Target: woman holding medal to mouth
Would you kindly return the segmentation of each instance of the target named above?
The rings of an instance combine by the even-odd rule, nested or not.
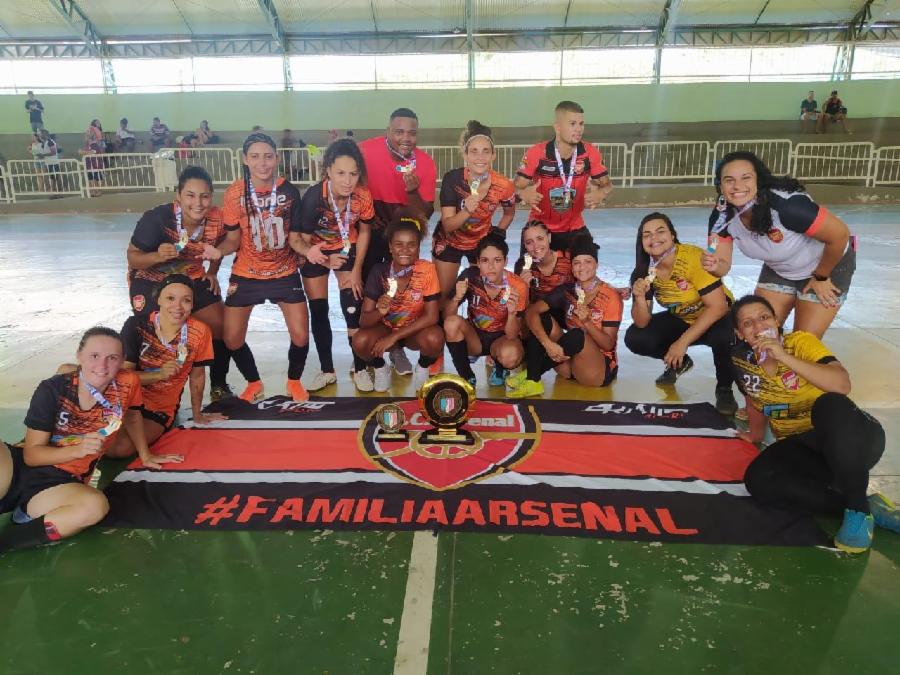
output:
[[[25,419],[24,467],[20,477],[18,507],[13,516],[13,524],[0,533],[0,551],[37,546],[71,536],[100,521],[110,507],[103,493],[87,484],[98,461],[124,429],[131,438],[144,465],[151,468],[159,468],[161,464],[183,461],[178,455],[159,456],[151,454],[146,441],[141,410],[143,402],[140,382],[136,373],[123,369],[123,344],[118,333],[106,327],[93,327],[82,336],[76,353],[77,369],[68,373],[58,374],[40,383],[33,396]]]
[[[399,345],[420,352],[413,379],[414,388],[418,388],[428,377],[428,369],[442,353],[444,345],[444,334],[440,325],[440,289],[434,263],[418,258],[424,225],[416,218],[403,216],[401,211],[390,224],[385,232],[392,260],[375,265],[366,281],[359,329],[352,338],[353,353],[374,368],[374,391],[385,392],[390,388],[390,366],[384,361],[384,353]]]
[[[298,253],[288,244],[290,230],[299,221],[301,197],[295,186],[276,174],[278,163],[275,141],[260,131],[247,136],[242,148],[243,178],[233,182],[225,192],[223,215],[226,238],[217,246],[204,246],[204,257],[215,261],[236,252],[225,305],[224,339],[235,361],[249,383],[240,398],[253,403],[266,397],[252,353],[246,343],[247,328],[253,307],[268,301],[278,305],[283,315],[290,338],[286,392],[295,401],[307,401],[308,394],[300,381],[308,353],[309,326],[306,299],[298,269]]]
[[[732,311],[733,326],[739,341],[731,353],[737,381],[748,402],[749,431],[739,435],[751,443],[761,443],[768,425],[776,438],[747,468],[743,482],[752,496],[766,505],[820,515],[843,516],[843,522],[833,541],[839,549],[852,553],[865,552],[872,543],[874,525],[900,533],[900,510],[880,493],[867,497],[869,473],[885,451],[885,433],[879,422],[856,406],[848,397],[851,387],[849,374],[829,349],[812,333],[795,330],[784,336],[773,306],[762,296],[748,295],[735,302]]]
[[[315,376],[309,387],[309,391],[317,391],[337,381],[332,355],[332,333],[329,316],[328,295],[329,272],[333,270],[338,282],[340,303],[351,341],[358,328],[363,289],[362,266],[369,244],[374,212],[371,194],[366,187],[366,167],[358,147],[351,139],[340,139],[329,145],[324,155],[323,164],[327,178],[309,189],[304,195],[299,222],[293,223],[290,235],[290,246],[307,260],[301,268],[305,289],[309,297],[312,330],[322,371]],[[350,374],[359,391],[372,391],[373,383],[364,361],[354,354],[354,366]]]
[[[540,220],[530,220],[523,226],[520,244],[521,255],[514,265],[514,271],[526,284],[529,290],[529,304],[545,298],[556,288],[564,284],[574,283],[571,258],[569,252],[555,250],[551,246],[552,235],[546,225]],[[555,315],[554,318],[558,326],[564,324],[564,315]]]
[[[506,231],[515,216],[515,189],[511,180],[492,170],[495,153],[491,129],[474,120],[470,120],[462,134],[460,141],[464,167],[451,170],[443,177],[440,196],[441,219],[433,233],[432,256],[438,275],[443,297],[449,297],[453,292],[462,258],[466,257],[470,265],[476,264],[476,246],[491,231],[505,238]],[[492,227],[492,216],[499,205],[504,212],[496,227]]]
[[[722,278],[730,271],[734,244],[744,255],[764,262],[754,292],[770,302],[776,311],[779,322],[783,324],[795,309],[794,329],[808,332],[822,338],[847,296],[856,264],[855,247],[846,224],[826,209],[813,202],[800,183],[789,176],[775,177],[757,156],[744,150],[727,154],[716,167],[717,205],[709,219],[709,249],[703,257],[703,268],[715,276]]]
[[[693,368],[693,362],[687,352],[689,346],[699,344],[712,347],[716,373],[716,410],[729,417],[736,412],[737,406],[732,389],[731,348],[734,340],[729,311],[733,296],[722,281],[702,268],[703,250],[696,246],[680,243],[675,228],[668,216],[655,212],[643,217],[637,234],[635,266],[631,276],[633,299],[631,313],[634,322],[625,333],[625,345],[635,354],[663,359],[666,368],[656,380],[656,385],[661,387],[674,385],[678,377]],[[665,309],[652,314],[653,298]]]
[[[618,371],[616,344],[623,308],[622,298],[616,290],[598,278],[597,246],[587,234],[572,241],[571,249],[574,283],[561,285],[543,299],[531,304],[526,312],[526,321],[531,333],[526,342],[526,369],[509,376],[506,380],[510,399],[541,395],[545,391],[540,377],[553,367],[565,378],[573,377],[579,384],[590,386],[607,386],[616,378]],[[565,319],[565,325],[560,328],[557,340],[552,337],[557,333],[551,313],[560,313]]]
[[[191,277],[193,286],[193,317],[205,323],[212,332],[214,359],[210,370],[211,380],[210,399],[215,401],[232,395],[226,379],[231,355],[223,340],[224,310],[217,274],[222,260],[211,261],[205,270],[202,257],[205,245],[217,246],[225,237],[221,208],[212,205],[213,188],[212,179],[201,166],[188,166],[180,174],[174,202],[161,205],[144,213],[136,226],[127,250],[129,290],[133,312],[144,319],[159,308],[155,300],[155,287],[170,274],[179,273]]]
[[[126,320],[121,332],[125,356],[124,367],[137,373],[141,383],[144,406],[142,412],[145,441],[151,444],[174,425],[185,384],[189,381],[193,424],[202,425],[225,419],[221,414],[202,412],[203,394],[205,386],[205,368],[211,365],[213,354],[211,332],[205,323],[192,316],[193,296],[193,282],[187,275],[171,274],[160,283],[154,293],[158,310],[147,317],[133,316]],[[126,433],[117,437],[107,454],[112,457],[130,457],[135,451],[135,445]]]

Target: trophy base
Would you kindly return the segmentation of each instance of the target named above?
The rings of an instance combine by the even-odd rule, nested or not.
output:
[[[418,440],[419,444],[438,444],[469,445],[474,445],[476,440],[472,433],[467,430],[457,428],[439,429],[431,429],[422,433]]]
[[[378,442],[409,442],[409,437],[408,432],[403,431],[397,432],[387,432],[379,431],[376,435],[375,440]]]

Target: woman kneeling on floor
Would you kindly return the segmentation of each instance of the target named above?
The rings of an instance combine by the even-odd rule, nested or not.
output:
[[[121,368],[124,360],[122,339],[113,329],[96,327],[87,331],[81,339],[76,357],[78,368],[75,372],[57,375],[40,383],[33,396],[25,420],[24,467],[19,477],[18,506],[13,517],[14,524],[0,532],[0,551],[36,546],[72,536],[101,520],[108,511],[108,502],[103,493],[87,484],[96,464],[124,428],[133,441],[145,466],[156,467],[163,463],[183,461],[176,455],[158,456],[151,454],[144,435],[141,386],[137,374]]]
[[[519,398],[541,395],[545,389],[540,381],[542,374],[554,367],[564,378],[573,378],[580,384],[590,386],[606,386],[616,378],[618,370],[616,352],[617,335],[622,316],[623,302],[618,292],[596,276],[598,266],[597,247],[589,235],[574,239],[571,247],[572,267],[575,283],[560,285],[546,297],[531,304],[526,313],[526,322],[531,333],[526,342],[526,369],[507,378],[508,397]],[[557,324],[552,315],[565,316],[565,331]]]
[[[816,336],[802,330],[783,335],[772,305],[762,296],[748,295],[733,304],[732,314],[739,341],[733,352],[736,379],[748,402],[749,432],[740,435],[754,444],[763,440],[767,420],[776,439],[746,468],[745,481],[748,491],[761,502],[779,507],[826,515],[843,515],[843,522],[833,541],[838,548],[851,553],[863,552],[871,546],[874,524],[900,533],[900,511],[881,494],[866,496],[870,470],[879,460],[885,448],[885,432],[877,420],[858,408],[848,397],[851,385],[848,373]]]

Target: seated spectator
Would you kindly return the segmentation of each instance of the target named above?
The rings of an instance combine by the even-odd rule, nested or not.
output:
[[[810,129],[814,126],[809,122],[816,122],[819,117],[818,103],[815,99],[815,94],[812,90],[808,92],[807,97],[801,101],[800,108],[800,117],[802,130],[806,133],[810,133]]]
[[[117,144],[117,152],[135,152],[136,136],[128,128],[128,122],[127,118],[121,118],[119,128],[116,132]]]
[[[839,96],[837,90],[833,90],[830,96],[826,101],[823,107],[822,113],[819,117],[817,125],[817,133],[827,133],[827,122],[839,122],[845,133],[852,134],[846,124],[847,110]]]
[[[151,140],[151,144],[154,152],[167,145],[170,143],[170,131],[167,125],[161,122],[159,117],[154,117],[150,130]]]

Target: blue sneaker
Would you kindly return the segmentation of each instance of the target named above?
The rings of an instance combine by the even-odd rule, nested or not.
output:
[[[500,366],[495,364],[489,376],[489,386],[504,386],[508,371]]]
[[[875,524],[880,527],[900,534],[900,509],[884,495],[879,492],[869,496],[868,500],[870,508]]]
[[[869,549],[873,541],[874,521],[872,514],[868,514],[845,508],[843,522],[834,539],[835,546],[840,550],[850,553],[863,553]]]

